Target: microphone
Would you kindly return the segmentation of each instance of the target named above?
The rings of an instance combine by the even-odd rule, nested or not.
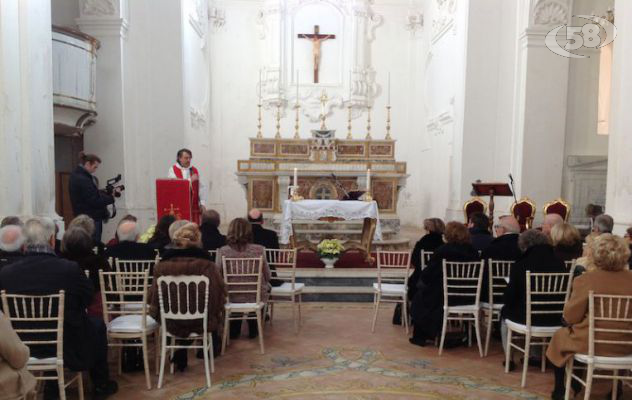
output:
[[[514,181],[513,177],[511,173],[509,173],[508,176],[510,180],[511,187],[513,194],[514,199],[517,204],[517,199],[514,186]]]

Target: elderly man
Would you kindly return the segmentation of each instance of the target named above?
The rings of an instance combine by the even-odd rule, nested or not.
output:
[[[226,243],[226,237],[220,233],[219,229],[220,223],[220,216],[218,212],[214,210],[205,210],[202,214],[200,230],[202,235],[202,242],[204,250],[215,250],[225,245]]]
[[[556,225],[564,222],[563,218],[559,214],[553,213],[552,213],[545,215],[542,225],[541,229],[544,234],[548,237],[550,238],[552,228]]]
[[[152,260],[156,258],[155,250],[149,245],[145,243],[141,243],[137,242],[139,234],[137,223],[133,221],[125,221],[118,226],[117,231],[118,243],[106,249],[105,254],[107,258],[112,258],[124,260]]]
[[[88,317],[86,310],[93,298],[93,285],[76,263],[57,257],[54,252],[55,228],[53,221],[47,218],[34,218],[27,221],[24,226],[25,246],[25,257],[3,268],[0,272],[0,290],[5,290],[10,294],[47,295],[56,294],[61,290],[65,290],[64,319],[64,365],[74,371],[88,370],[95,387],[94,392],[95,397],[103,398],[116,392],[118,388],[116,382],[109,380],[107,357],[107,342],[105,326],[101,317]],[[55,356],[55,345],[45,348],[38,346],[31,348],[31,356],[39,358]],[[45,395],[58,393],[57,384],[46,386]]]
[[[17,260],[23,256],[22,247],[24,240],[21,227],[17,225],[6,225],[0,229],[0,269],[5,266]]]
[[[601,214],[595,218],[592,229],[592,232],[598,234],[608,233],[612,233],[612,231],[614,224],[613,218],[607,214]]]
[[[8,216],[4,218],[3,218],[1,222],[0,223],[0,228],[10,225],[16,225],[22,227],[23,223],[19,217],[15,216]]]
[[[248,220],[252,227],[253,236],[253,240],[254,244],[261,245],[268,249],[279,249],[279,243],[277,233],[274,231],[263,228],[263,215],[261,211],[257,209],[251,209],[248,215]]]
[[[520,232],[520,225],[514,216],[500,216],[498,223],[494,226],[496,237],[490,244],[489,247],[482,252],[482,258],[486,260],[490,258],[496,260],[515,261],[520,257],[521,252],[518,246],[518,239]]]

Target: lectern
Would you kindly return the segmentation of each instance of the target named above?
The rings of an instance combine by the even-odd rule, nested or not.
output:
[[[494,218],[494,196],[513,196],[513,193],[508,183],[472,183],[473,190],[477,196],[490,196],[489,207],[489,214],[490,224],[493,224]]]
[[[190,181],[182,179],[156,179],[157,216],[158,220],[165,215],[172,215],[179,219],[183,219],[194,222],[199,223],[198,219],[199,213],[195,212],[192,199],[193,196]]]

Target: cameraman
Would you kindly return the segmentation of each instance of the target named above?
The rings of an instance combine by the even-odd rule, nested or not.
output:
[[[103,221],[109,219],[110,215],[107,206],[114,203],[114,196],[120,195],[120,189],[117,187],[111,195],[98,189],[98,179],[93,175],[101,163],[101,159],[97,155],[80,152],[79,155],[80,163],[70,176],[69,187],[70,196],[73,212],[75,216],[83,214],[87,215],[93,219],[95,224],[95,229],[93,237],[96,244],[101,243],[101,238]]]

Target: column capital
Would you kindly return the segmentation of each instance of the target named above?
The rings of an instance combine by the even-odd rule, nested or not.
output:
[[[533,35],[541,35],[560,25],[569,24],[572,16],[572,6],[573,0],[523,0],[522,6],[523,11],[520,23],[521,29],[524,33],[522,37]]]
[[[125,38],[128,30],[128,5],[127,0],[80,0],[80,17],[75,20],[82,31],[97,37],[115,36]]]

